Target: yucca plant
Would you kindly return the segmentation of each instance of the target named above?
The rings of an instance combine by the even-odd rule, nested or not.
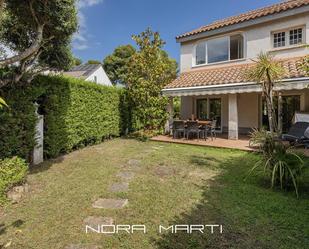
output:
[[[0,108],[1,110],[4,106],[8,107],[4,99],[0,97]]]
[[[284,75],[285,71],[280,62],[275,60],[273,55],[269,53],[265,53],[261,52],[258,56],[257,60],[252,60],[256,63],[253,67],[248,70],[247,75],[248,80],[256,82],[261,84],[262,88],[262,94],[265,98],[266,102],[268,119],[269,123],[269,129],[271,133],[276,133],[278,130],[278,126],[276,117],[275,113],[273,97],[274,95],[274,85],[280,81]]]
[[[276,138],[272,133],[265,130],[254,130],[251,134],[251,144],[255,144],[259,146],[260,150],[263,154],[263,158],[256,163],[250,171],[249,175],[254,171],[259,168],[263,168],[264,173],[269,177],[271,184],[272,189],[273,188],[279,185],[282,190],[287,189],[291,186],[293,186],[297,197],[299,196],[298,189],[298,182],[303,172],[304,168],[304,160],[297,154],[292,152],[290,147],[282,143],[282,141]]]

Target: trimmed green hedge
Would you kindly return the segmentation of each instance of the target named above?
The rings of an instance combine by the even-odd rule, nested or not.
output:
[[[14,186],[23,182],[24,181],[28,171],[28,166],[26,162],[22,159],[17,157],[12,157],[14,158],[8,159],[0,160],[0,204],[4,203],[6,199],[6,191],[10,188]]]
[[[35,144],[34,138],[35,132],[35,127],[37,119],[35,113],[35,108],[34,103],[39,96],[45,91],[42,88],[25,86],[11,86],[0,90],[0,96],[4,98],[10,108],[3,107],[0,111],[0,158],[10,158],[14,156],[18,156],[29,161],[31,152]]]
[[[121,123],[120,116],[120,96],[121,90],[114,87],[103,86],[77,79],[60,77],[37,77],[35,84],[39,86],[43,86],[46,90],[42,100],[41,105],[45,123],[44,137],[45,145],[44,150],[47,157],[54,157],[62,153],[68,152],[85,145],[100,142],[105,138],[112,136],[119,136]]]
[[[6,149],[0,152],[0,158],[17,155],[27,159],[35,143],[34,136],[36,118],[34,114],[35,109],[33,104],[36,100],[40,105],[39,112],[44,115],[44,153],[46,158],[55,157],[59,155],[87,145],[101,142],[103,140],[112,136],[118,136],[127,129],[128,111],[125,89],[100,85],[82,80],[59,76],[38,76],[29,87],[12,87],[8,89],[4,89],[0,93],[10,106],[10,110],[4,109],[0,111],[1,133],[0,147]],[[10,127],[14,127],[12,131]]]

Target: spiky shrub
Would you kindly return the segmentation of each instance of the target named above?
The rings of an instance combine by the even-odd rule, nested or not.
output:
[[[272,133],[265,130],[254,130],[251,134],[251,144],[258,145],[260,150],[263,154],[263,158],[256,163],[250,171],[249,174],[258,169],[262,168],[264,172],[269,178],[272,188],[279,186],[283,191],[283,189],[287,190],[292,186],[294,189],[297,197],[299,196],[298,189],[298,183],[301,176],[305,168],[304,163],[302,156],[292,152],[290,147],[286,145],[279,139],[275,137]]]
[[[28,164],[22,159],[18,157],[14,157],[12,158],[8,158],[1,160],[0,158],[0,206],[6,201],[5,194],[7,190],[15,185],[22,183],[25,179],[28,172]]]

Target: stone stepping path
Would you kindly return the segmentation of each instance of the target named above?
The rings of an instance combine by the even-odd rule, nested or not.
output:
[[[139,166],[141,164],[141,160],[135,159],[130,159],[128,162],[129,165],[132,166]]]
[[[112,184],[109,188],[109,191],[112,192],[127,192],[129,188],[129,183],[116,183]]]
[[[121,171],[123,172],[119,172],[116,176],[122,178],[124,180],[128,181],[132,180],[135,176],[135,173],[134,172],[126,171]]]
[[[107,199],[101,198],[97,200],[91,205],[95,208],[106,209],[120,209],[127,205],[128,203],[128,199]]]
[[[177,172],[174,171],[176,170],[170,167],[164,166],[160,166],[158,167],[154,170],[155,174],[159,176],[160,177],[165,177],[173,175]]]
[[[65,249],[101,249],[101,247],[92,245],[86,245],[76,244],[72,244],[70,245],[65,247]]]
[[[100,225],[113,225],[114,221],[111,217],[100,217],[90,216],[83,220],[84,225],[87,225],[93,227],[97,227],[98,225],[102,226]]]

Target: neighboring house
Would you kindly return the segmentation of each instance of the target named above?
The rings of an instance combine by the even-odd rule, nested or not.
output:
[[[181,119],[188,119],[193,117],[199,119],[216,119],[218,124],[217,128],[218,132],[228,132],[229,139],[238,139],[238,134],[248,133],[254,128],[260,128],[267,125],[267,120],[265,104],[261,95],[261,86],[254,82],[248,82],[246,72],[254,63],[253,61],[261,51],[272,53],[282,64],[286,70],[286,74],[282,82],[275,85],[276,93],[283,101],[283,126],[285,130],[289,128],[295,111],[309,111],[309,92],[307,88],[309,81],[300,67],[303,57],[309,54],[305,44],[309,44],[309,0],[295,0],[283,2],[267,7],[218,21],[178,36],[176,40],[181,44],[180,59],[180,76],[163,89],[163,94],[171,97],[181,96]]]
[[[104,70],[101,64],[85,64],[77,66],[76,66],[72,68],[72,69],[68,71],[63,73],[65,75],[77,78],[83,79],[87,81],[91,81],[96,83],[98,84],[111,86],[112,84],[110,80]]]

